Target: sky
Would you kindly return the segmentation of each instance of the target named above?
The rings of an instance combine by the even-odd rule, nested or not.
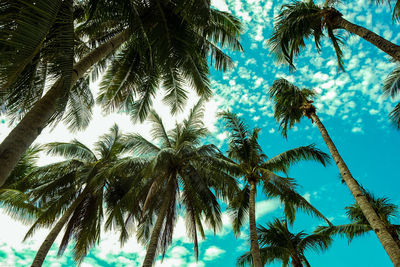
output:
[[[206,105],[204,122],[211,134],[207,141],[215,144],[222,149],[226,149],[227,132],[222,121],[217,118],[218,111],[229,109],[239,114],[250,128],[256,127],[261,128],[259,140],[264,152],[270,157],[289,149],[314,143],[320,149],[329,152],[316,127],[306,118],[289,132],[287,139],[282,138],[273,116],[273,105],[266,92],[276,78],[283,77],[301,87],[313,88],[319,94],[315,102],[317,111],[353,175],[361,184],[377,196],[390,198],[391,202],[400,205],[399,188],[400,184],[399,165],[400,132],[389,123],[387,117],[398,99],[392,100],[382,96],[381,89],[383,81],[395,66],[383,52],[356,36],[345,35],[344,60],[346,72],[338,71],[335,55],[327,39],[322,42],[323,51],[318,55],[314,46],[310,42],[296,62],[297,70],[289,73],[287,66],[276,64],[267,47],[267,40],[271,35],[274,18],[283,2],[266,0],[219,0],[213,2],[214,6],[222,10],[231,12],[242,20],[245,30],[241,40],[245,53],[231,53],[237,67],[225,73],[212,72],[211,77],[214,96]],[[174,240],[162,262],[158,259],[155,266],[234,266],[237,257],[249,250],[248,227],[244,227],[241,236],[237,238],[233,235],[229,215],[223,211],[223,228],[215,236],[210,230],[200,245],[199,262],[195,261],[191,242],[186,238],[183,218],[179,218],[174,233]],[[331,165],[326,167],[310,162],[294,165],[289,174],[299,185],[298,191],[335,224],[347,223],[344,207],[353,204],[352,196],[346,186],[340,183],[337,166]],[[359,266],[374,267],[392,266],[390,261],[375,235],[368,234],[351,242],[337,237],[328,251],[321,253],[307,251],[306,256],[312,266],[335,267]],[[23,237],[29,227],[13,220],[0,209],[0,266],[28,266],[49,229],[41,229],[30,239],[22,243]],[[45,129],[36,142],[70,141],[73,137],[90,146],[116,122],[124,133],[137,132],[149,137],[150,127],[148,123],[133,125],[128,116],[124,114],[104,115],[99,107],[95,107],[93,120],[85,132],[71,133],[61,124],[53,129]],[[137,243],[133,235],[122,248],[118,242],[118,233],[103,232],[101,241],[86,257],[81,266],[140,266],[145,254],[145,248]],[[399,26],[392,23],[389,7],[367,5],[364,0],[345,1],[337,7],[349,21],[363,26],[396,43],[400,43]],[[256,214],[258,223],[264,225],[276,217],[281,218],[284,210],[277,199],[266,199],[261,192],[257,195]],[[199,97],[191,93],[185,111],[173,118],[165,106],[157,99],[154,107],[161,115],[168,128],[172,128],[175,122],[182,120]],[[62,257],[56,258],[58,239],[49,254],[43,266],[74,266],[70,248]],[[298,212],[296,223],[291,228],[294,232],[303,230],[308,233],[324,222]],[[0,117],[0,141],[11,131],[7,124],[7,118]],[[57,159],[43,155],[39,161],[41,165]],[[91,87],[95,93],[98,87],[95,82]],[[282,266],[278,263],[269,266]],[[393,223],[400,223],[398,218]]]

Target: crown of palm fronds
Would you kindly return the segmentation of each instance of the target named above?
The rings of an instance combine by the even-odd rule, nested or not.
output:
[[[319,211],[304,199],[301,195],[296,192],[296,185],[293,179],[283,177],[276,175],[276,172],[281,172],[288,173],[290,166],[304,160],[312,160],[325,165],[329,162],[329,156],[312,145],[300,147],[286,151],[272,158],[268,158],[263,152],[261,147],[258,142],[258,137],[259,129],[249,130],[246,124],[236,114],[229,112],[223,112],[219,114],[226,120],[226,126],[230,130],[231,134],[229,142],[228,155],[231,159],[230,165],[236,165],[235,174],[240,177],[244,177],[244,187],[229,199],[229,210],[230,214],[233,219],[233,229],[235,234],[238,235],[243,224],[245,223],[249,207],[249,199],[250,195],[249,182],[253,179],[258,183],[262,183],[264,192],[269,198],[278,197],[284,205],[285,213],[291,223],[294,222],[296,210],[302,210],[325,220],[330,223]]]
[[[337,235],[345,236],[350,242],[355,237],[361,236],[372,230],[372,229],[357,203],[350,206],[346,207],[346,214],[350,221],[349,224],[330,226],[331,227],[322,226],[318,227],[314,232],[321,233],[331,235]],[[398,209],[397,205],[390,203],[388,198],[383,197],[379,199],[369,192],[364,189],[363,190],[368,200],[377,214],[388,227],[389,228],[394,228],[397,235],[396,239],[399,240],[399,234],[400,226],[391,224],[391,220],[397,216]]]
[[[288,266],[290,259],[298,259],[307,266],[310,266],[304,255],[305,250],[323,251],[327,249],[332,242],[332,238],[328,235],[320,234],[307,234],[302,231],[296,234],[290,232],[285,221],[275,218],[273,222],[268,223],[266,227],[260,225],[257,229],[258,241],[261,247],[260,249],[261,257],[263,264],[270,264],[276,261],[281,261],[283,266]],[[252,262],[251,252],[248,252],[237,259],[237,266],[251,266]]]
[[[144,244],[148,244],[153,231],[155,220],[160,214],[161,207],[167,206],[166,214],[163,220],[163,225],[159,237],[157,251],[163,255],[171,242],[175,223],[179,214],[184,213],[189,238],[193,239],[195,256],[198,257],[198,237],[205,237],[204,228],[206,224],[216,231],[222,227],[220,207],[216,196],[227,198],[237,190],[237,185],[235,181],[230,175],[229,165],[220,152],[214,145],[202,145],[202,141],[208,132],[202,121],[204,109],[203,104],[204,100],[200,99],[198,103],[192,108],[187,118],[168,131],[159,115],[154,111],[150,112],[149,119],[153,126],[151,133],[155,144],[138,134],[124,135],[124,150],[145,158],[149,162],[140,173],[142,179],[129,190],[122,199],[121,202],[137,208],[129,209],[127,219],[121,228],[125,228],[128,222],[136,221],[139,223],[136,233],[138,239]],[[178,210],[178,203],[183,208]]]
[[[274,31],[269,41],[271,52],[276,56],[278,61],[289,64],[290,71],[295,69],[293,61],[300,53],[305,46],[308,39],[313,38],[318,53],[321,48],[321,40],[325,36],[324,31],[327,31],[327,36],[331,41],[336,53],[338,63],[340,69],[344,70],[341,47],[343,43],[343,37],[336,31],[336,27],[330,23],[330,16],[333,14],[340,14],[334,9],[330,7],[323,8],[317,5],[311,0],[304,1],[292,1],[291,3],[283,5],[279,14],[275,19]]]
[[[273,99],[274,103],[274,116],[276,120],[280,123],[280,129],[283,136],[287,138],[287,130],[291,128],[303,118],[305,109],[304,108],[306,104],[312,103],[312,99],[317,94],[312,90],[305,88],[301,89],[283,78],[281,78],[274,81],[273,85],[269,88],[270,99]]]

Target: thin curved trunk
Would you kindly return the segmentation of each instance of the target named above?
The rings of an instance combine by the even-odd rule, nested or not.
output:
[[[400,46],[395,44],[391,42],[371,31],[361,26],[352,23],[343,18],[341,14],[334,17],[334,24],[352,33],[357,35],[375,46],[398,61],[400,61]]]
[[[154,228],[153,228],[149,244],[147,250],[145,258],[143,262],[143,267],[151,267],[153,264],[155,258],[159,240],[161,230],[170,204],[171,194],[167,189],[164,199],[164,200],[157,218]]]
[[[250,187],[249,210],[249,225],[250,229],[251,253],[253,260],[253,266],[256,267],[260,267],[264,266],[262,264],[260,252],[257,235],[256,225],[255,210],[255,204],[256,188],[256,184],[253,180],[250,183],[251,189]]]
[[[77,207],[83,200],[88,190],[87,186],[82,193],[78,196],[68,209],[64,212],[62,216],[56,224],[52,229],[45,239],[37,252],[32,264],[31,267],[41,267],[50,249],[58,235],[70,217]]]
[[[400,267],[400,249],[396,242],[391,235],[385,225],[379,217],[363,193],[358,184],[351,174],[347,166],[342,158],[324,126],[317,115],[313,111],[310,116],[317,126],[339,170],[343,179],[347,185],[367,220],[379,239],[383,247],[389,256],[395,267]]]
[[[0,145],[0,186],[4,184],[8,176],[24,153],[40,134],[43,128],[45,128],[49,121],[56,111],[58,101],[64,97],[67,92],[63,91],[62,82],[63,77],[60,77],[51,88],[41,99],[37,101],[33,107],[7,136]],[[80,78],[96,63],[112,52],[129,38],[129,30],[124,31],[92,51],[75,65],[71,80],[72,86]]]

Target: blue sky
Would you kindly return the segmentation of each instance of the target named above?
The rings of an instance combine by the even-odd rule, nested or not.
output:
[[[244,22],[245,30],[242,40],[245,53],[232,55],[236,63],[236,68],[223,74],[212,72],[212,86],[215,95],[206,108],[205,121],[212,134],[208,141],[213,142],[224,149],[227,135],[222,122],[216,119],[217,110],[229,109],[240,114],[250,127],[261,127],[260,142],[265,153],[270,157],[288,149],[313,143],[326,152],[328,151],[317,129],[309,120],[305,119],[289,132],[287,141],[281,137],[273,117],[273,106],[266,92],[276,78],[284,77],[299,86],[315,89],[319,94],[316,103],[318,113],[355,178],[377,196],[386,196],[394,203],[400,205],[399,188],[400,184],[399,165],[400,132],[388,123],[387,115],[395,105],[392,100],[384,98],[381,93],[382,82],[395,65],[379,50],[358,37],[346,35],[344,54],[346,72],[338,72],[336,58],[328,40],[322,42],[323,51],[318,55],[311,42],[296,61],[297,71],[289,73],[286,65],[277,65],[267,49],[266,42],[272,31],[273,17],[278,13],[281,1],[261,1],[219,0],[214,3],[218,8],[232,12]],[[224,228],[215,236],[210,232],[205,240],[201,242],[199,262],[195,262],[190,241],[185,238],[184,221],[179,219],[176,227],[173,244],[168,251],[163,263],[157,262],[157,266],[234,266],[237,257],[250,248],[247,239],[247,226],[243,230],[243,235],[238,238],[233,237],[228,214],[223,213]],[[294,166],[289,173],[300,185],[299,192],[335,224],[346,223],[344,207],[354,202],[346,186],[340,183],[336,166],[332,165],[325,168],[312,162]],[[374,234],[369,234],[350,243],[343,239],[336,238],[331,248],[322,254],[310,252],[306,254],[312,266],[350,266],[392,266]],[[26,266],[31,262],[35,251],[46,234],[46,230],[40,231],[30,240],[21,244],[22,236],[28,227],[13,221],[4,213],[0,213],[0,266]],[[91,251],[81,266],[139,266],[146,251],[132,237],[124,247],[120,247],[115,233],[105,233],[99,245]],[[338,7],[346,19],[370,29],[395,43],[400,43],[399,26],[392,23],[389,7],[366,6],[365,0],[346,2]],[[97,107],[94,120],[86,132],[76,134],[78,139],[90,144],[116,121],[125,132],[135,131],[148,132],[148,125],[133,126],[127,117],[122,114],[115,114],[103,118]],[[279,200],[266,200],[260,192],[257,198],[257,222],[263,224],[283,215]],[[69,141],[72,137],[63,126],[57,126],[53,132],[45,131],[37,142]],[[69,249],[61,258],[55,257],[57,246],[53,246],[44,266],[74,266]],[[322,222],[300,213],[292,230],[310,232]],[[9,130],[5,123],[0,123],[0,140],[4,138]],[[175,119],[167,116],[163,117],[171,128]],[[192,94],[188,107],[197,100]],[[155,108],[162,113],[166,108],[159,105]],[[44,156],[40,161],[45,164],[49,159]],[[178,116],[178,120],[184,117],[185,112]]]

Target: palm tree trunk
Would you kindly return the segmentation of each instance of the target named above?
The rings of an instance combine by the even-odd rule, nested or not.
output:
[[[325,142],[328,147],[333,158],[340,172],[343,179],[346,183],[350,190],[356,201],[359,205],[364,215],[368,221],[370,225],[376,234],[385,250],[389,256],[392,262],[396,267],[400,267],[400,249],[396,242],[391,235],[385,225],[382,221],[378,216],[373,208],[363,193],[358,184],[351,174],[347,166],[342,158],[324,126],[317,115],[313,111],[310,116],[317,126]]]
[[[341,14],[336,10],[332,8],[333,12],[337,12],[339,14],[333,17],[333,23],[334,25],[344,29],[347,31],[357,35],[375,46],[398,61],[400,61],[400,46],[393,43],[387,40],[373,32],[361,26],[352,23],[343,18]]]
[[[52,229],[45,239],[37,252],[32,264],[31,267],[41,267],[50,249],[58,235],[72,214],[80,203],[82,202],[86,195],[88,191],[88,187],[86,187],[82,192],[75,200],[68,209],[64,212],[62,216],[56,224]]]
[[[164,221],[170,204],[171,194],[172,193],[167,191],[166,189],[166,193],[155,224],[154,228],[153,228],[150,240],[142,267],[151,267],[153,264],[155,258],[159,240],[160,234],[162,227]]]
[[[60,77],[54,84],[48,92],[42,97],[9,134],[0,145],[0,186],[4,184],[8,176],[19,160],[29,147],[36,139],[40,134],[56,111],[57,103],[67,92],[62,90],[62,81],[63,77]],[[79,62],[75,65],[71,80],[72,86],[80,78],[96,63],[112,52],[129,38],[129,30],[124,31],[92,51]]]
[[[255,209],[256,184],[255,181],[251,181],[250,184],[251,188],[250,189],[249,218],[250,235],[251,247],[251,252],[253,260],[253,266],[256,267],[260,267],[264,266],[262,264],[260,252],[258,241],[256,226]]]

